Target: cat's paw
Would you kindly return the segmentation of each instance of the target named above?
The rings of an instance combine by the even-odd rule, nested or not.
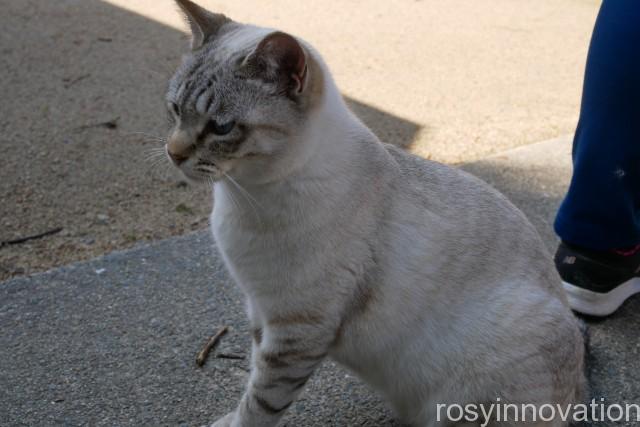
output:
[[[235,414],[235,412],[231,412],[211,425],[210,427],[231,427]]]

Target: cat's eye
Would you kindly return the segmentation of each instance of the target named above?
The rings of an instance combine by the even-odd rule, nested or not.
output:
[[[207,134],[212,133],[216,135],[221,136],[229,134],[234,128],[236,124],[234,120],[227,123],[222,124],[214,120],[210,120],[204,130],[202,134]]]

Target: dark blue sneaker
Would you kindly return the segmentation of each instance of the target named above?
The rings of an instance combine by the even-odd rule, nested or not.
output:
[[[640,292],[640,251],[636,250],[630,254],[625,255],[614,252],[599,252],[573,246],[563,242],[559,246],[555,256],[556,267],[562,279],[572,309],[577,312],[593,316],[608,316],[617,310],[629,297]]]

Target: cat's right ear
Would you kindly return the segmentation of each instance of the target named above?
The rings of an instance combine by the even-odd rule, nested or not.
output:
[[[184,14],[190,26],[192,34],[192,40],[191,44],[192,50],[198,49],[208,40],[215,36],[216,34],[223,25],[232,21],[224,15],[210,12],[200,6],[189,0],[175,0],[177,4]]]
[[[268,82],[277,83],[282,90],[289,95],[298,96],[304,91],[308,81],[308,71],[307,56],[303,47],[292,35],[277,31],[266,36],[258,45],[252,54],[245,59],[245,69],[249,76],[255,78],[260,78]]]

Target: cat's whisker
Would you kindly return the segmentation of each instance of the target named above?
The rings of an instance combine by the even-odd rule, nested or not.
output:
[[[159,158],[165,158],[167,157],[166,152],[166,148],[164,147],[154,147],[144,151],[146,151],[145,161],[149,162],[150,161],[152,162]]]
[[[145,140],[152,142],[166,142],[166,139],[162,137],[157,136],[145,135],[131,135],[134,136],[140,136],[144,138],[145,138]]]
[[[128,132],[123,135],[126,137],[130,137],[134,136],[139,137],[144,137],[144,140],[150,142],[159,142],[166,143],[166,137],[163,137],[150,134],[143,132]]]
[[[154,161],[167,156],[162,153],[156,152],[152,153],[150,153],[145,157],[145,161]]]
[[[166,173],[169,169],[170,163],[166,157],[167,156],[161,155],[163,156],[158,156],[147,159],[149,165],[148,170],[153,171],[158,170],[158,169],[162,170],[164,176],[166,176]]]
[[[147,159],[145,160],[147,164],[149,164],[150,167],[155,167],[161,165],[164,161],[164,159],[160,157],[155,157],[157,158],[153,158]]]
[[[170,160],[165,155],[164,159],[166,159],[166,162],[165,162],[161,160],[159,162],[160,168],[162,175],[162,179],[165,180],[167,179],[170,172],[175,170]]]
[[[251,194],[232,178],[227,173],[223,172],[223,173],[237,188],[251,200],[257,204],[261,209],[265,209],[264,208]]]
[[[166,152],[163,150],[159,151],[148,152],[145,158],[147,161],[162,157],[166,157]]]
[[[163,159],[160,159],[152,164],[156,168],[160,167],[161,168],[167,168],[170,166],[168,162],[163,161]]]
[[[156,147],[148,148],[147,151],[152,152],[165,152],[166,150],[167,149],[163,146],[159,147]]]
[[[198,169],[200,172],[204,172],[205,174],[204,176],[211,189],[213,190],[215,183],[215,181],[212,175],[215,171],[213,170],[209,170],[208,168],[200,166]],[[228,192],[229,195],[235,208],[240,209],[240,206],[235,198],[232,193],[233,192]]]
[[[161,156],[166,156],[166,154],[164,151],[156,150],[152,151],[150,150],[146,152],[146,159],[154,159]]]
[[[143,142],[155,143],[162,144],[160,148],[163,148],[165,144],[166,146],[167,141],[166,140],[161,138],[153,139],[152,140],[149,136],[149,139]]]
[[[146,151],[147,155],[151,156],[166,155],[166,151],[164,148],[161,148],[157,149],[151,149]]]
[[[239,210],[240,208],[239,202],[236,200],[235,196],[234,196],[232,191],[228,191],[230,192],[227,192],[235,208]]]
[[[254,202],[263,209],[264,209],[250,193],[246,190],[225,172],[222,172],[225,177],[234,185],[245,198],[253,210],[261,226],[263,225],[262,220],[258,211],[254,203]]]

